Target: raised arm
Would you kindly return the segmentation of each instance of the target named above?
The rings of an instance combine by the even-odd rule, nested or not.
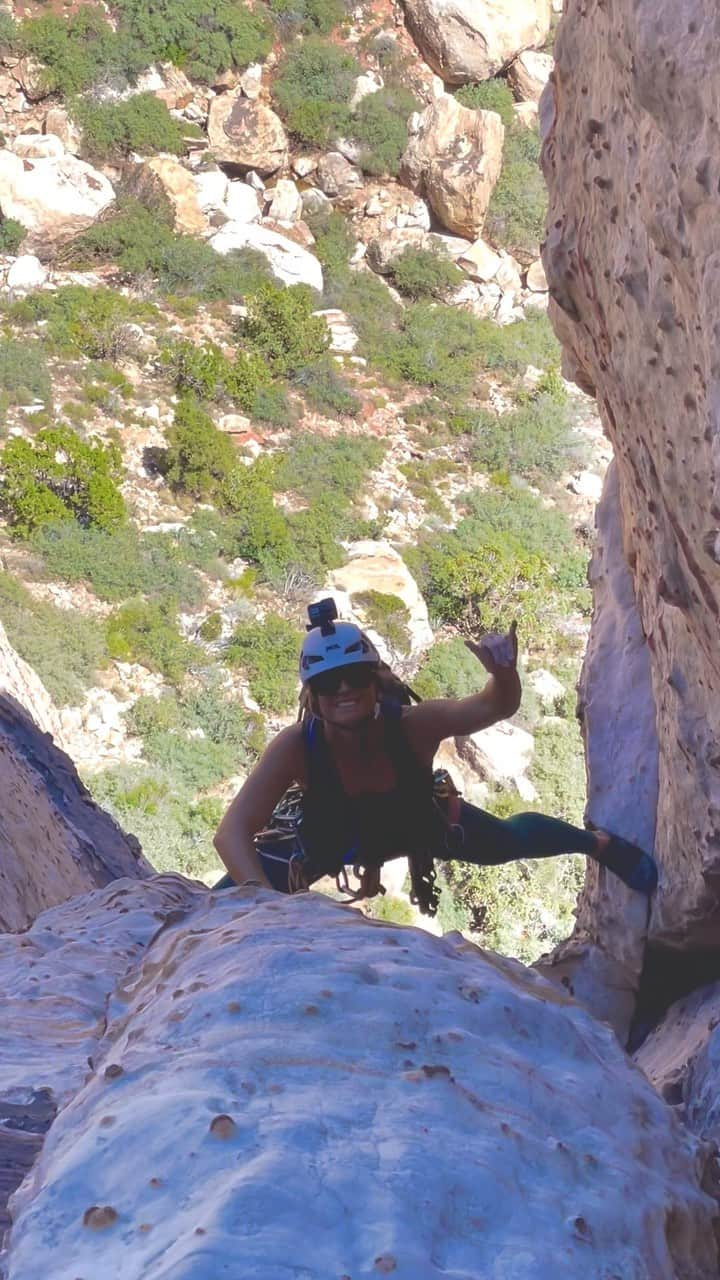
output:
[[[292,782],[299,780],[303,765],[302,732],[300,724],[294,724],[280,732],[271,742],[226,811],[214,837],[215,848],[237,885],[252,879],[270,887],[261,865],[254,843],[254,836],[265,827],[276,805]]]
[[[446,738],[472,734],[514,714],[521,703],[521,686],[517,670],[517,657],[518,649],[515,622],[506,635],[487,634],[479,643],[466,641],[467,646],[489,673],[490,679],[478,693],[462,699],[431,699],[411,708],[406,714],[408,736],[417,751],[427,758],[431,758],[440,742]]]

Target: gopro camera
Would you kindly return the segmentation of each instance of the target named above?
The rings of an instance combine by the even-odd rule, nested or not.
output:
[[[332,635],[335,629],[333,623],[338,617],[337,607],[333,598],[329,597],[309,605],[308,610],[309,623],[307,631],[320,626],[322,635]]]

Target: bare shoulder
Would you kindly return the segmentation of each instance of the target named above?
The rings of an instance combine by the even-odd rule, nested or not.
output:
[[[431,699],[404,709],[402,717],[403,728],[408,742],[419,758],[425,763],[431,763],[438,746],[445,736],[442,710],[445,700]]]
[[[299,721],[279,731],[269,744],[262,758],[269,761],[276,767],[282,768],[292,775],[294,779],[300,782],[304,781],[305,767],[305,743],[303,726]]]

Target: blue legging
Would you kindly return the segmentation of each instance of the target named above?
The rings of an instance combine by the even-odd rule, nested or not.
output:
[[[597,843],[594,834],[563,821],[533,812],[521,813],[506,819],[500,819],[461,800],[459,825],[448,836],[444,846],[439,843],[433,854],[439,860],[460,861],[478,865],[497,865],[523,859],[541,858],[576,852],[591,856],[597,855]],[[286,858],[278,848],[267,854],[258,849],[263,870],[273,887],[283,892],[288,892],[288,866],[291,855],[302,857],[300,849],[285,848]],[[234,882],[227,874],[214,887],[218,889],[231,887]]]

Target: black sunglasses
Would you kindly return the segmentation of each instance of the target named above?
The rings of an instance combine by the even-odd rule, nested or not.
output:
[[[352,689],[358,690],[368,688],[374,680],[376,673],[374,665],[370,663],[364,662],[345,666],[321,673],[310,678],[309,683],[313,693],[323,696],[333,696],[337,694],[343,684]]]

